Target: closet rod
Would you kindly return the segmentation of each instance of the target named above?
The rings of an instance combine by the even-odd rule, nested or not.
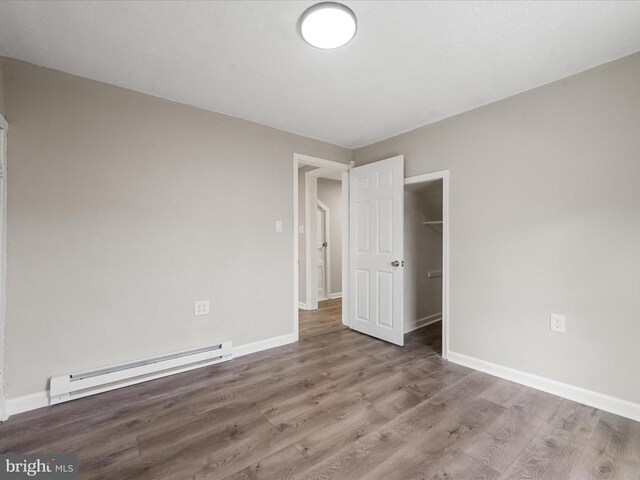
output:
[[[429,272],[428,273],[428,278],[432,278],[441,277],[442,275],[442,271],[431,271]]]

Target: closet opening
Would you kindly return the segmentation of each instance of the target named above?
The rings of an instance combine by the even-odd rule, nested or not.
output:
[[[443,356],[444,338],[443,321],[446,289],[444,281],[445,227],[445,177],[430,179],[421,181],[418,177],[405,181],[404,204],[404,243],[404,314],[405,344],[418,344],[429,347],[435,353]]]

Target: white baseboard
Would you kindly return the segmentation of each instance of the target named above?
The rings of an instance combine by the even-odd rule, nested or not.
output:
[[[298,308],[304,310],[309,310],[309,309],[306,303],[300,302],[298,304]]]
[[[412,322],[408,322],[405,326],[405,332],[403,333],[408,333],[420,328],[424,327],[442,320],[442,311],[434,314],[418,319]]]
[[[336,293],[332,293],[329,295],[329,299],[335,299],[342,298],[342,292],[338,292]]]
[[[448,360],[452,362],[533,388],[596,408],[640,422],[640,404],[613,397],[600,393],[532,374],[482,360],[455,352],[449,351]]]
[[[10,416],[44,407],[49,406],[49,396],[48,392],[44,391],[30,394],[19,397],[6,399],[5,410],[4,414],[6,418],[0,418],[3,422]],[[248,344],[233,347],[233,357],[239,357],[253,353],[285,345],[296,341],[294,334],[290,334],[259,341]]]
[[[2,419],[5,420],[10,417],[10,416],[48,406],[49,404],[49,397],[48,392],[42,391],[18,397],[6,399],[6,413],[5,411],[6,418]]]
[[[285,335],[271,338],[239,346],[234,346],[233,351],[233,357],[238,357],[285,345],[297,341],[295,335],[293,333]]]

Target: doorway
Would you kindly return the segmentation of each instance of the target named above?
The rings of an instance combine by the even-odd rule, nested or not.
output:
[[[294,186],[294,257],[294,335],[297,342],[299,335],[299,309],[316,311],[318,298],[317,275],[308,276],[312,269],[308,252],[319,249],[305,233],[308,227],[316,225],[317,218],[312,222],[301,222],[299,213],[305,211],[303,219],[311,219],[318,206],[308,200],[316,197],[313,191],[322,172],[332,172],[341,179],[343,217],[341,275],[342,286],[340,310],[343,324],[354,330],[402,346],[407,333],[412,341],[416,337],[412,332],[439,322],[439,334],[436,338],[441,342],[440,354],[446,359],[449,351],[449,175],[447,170],[404,178],[404,156],[399,156],[356,167],[295,153],[293,160]],[[436,184],[441,206],[438,218],[425,218],[421,225],[439,235],[440,251],[436,256],[440,268],[421,269],[434,284],[439,286],[431,296],[440,294],[441,300],[436,307],[441,310],[417,317],[417,306],[409,327],[412,331],[405,331],[404,247],[405,191],[433,188]],[[306,177],[314,180],[306,185]],[[303,290],[307,294],[301,299],[300,294]],[[305,253],[299,248],[304,243]]]
[[[449,171],[440,171],[432,173],[405,178],[405,263],[407,267],[404,273],[405,287],[404,298],[405,332],[409,341],[435,347],[437,341],[440,345],[434,350],[446,359],[449,351],[449,184]]]
[[[349,263],[348,240],[348,172],[350,165],[300,154],[294,154],[293,162],[294,176],[294,333],[296,341],[299,337],[299,310],[315,311],[319,307],[318,302],[331,302],[332,309],[338,309],[342,314],[342,323],[346,324],[349,301],[349,294],[341,287],[348,284],[348,267]]]
[[[404,211],[405,215],[404,230],[404,258],[405,262],[404,277],[404,316],[405,342],[422,346],[435,353],[442,355],[443,268],[443,179],[435,179],[422,182],[405,185],[404,198]]]

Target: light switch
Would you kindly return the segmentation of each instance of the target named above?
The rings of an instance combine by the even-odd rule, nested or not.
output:
[[[276,221],[275,224],[275,231],[278,233],[282,233],[283,231],[283,222],[281,221]]]

